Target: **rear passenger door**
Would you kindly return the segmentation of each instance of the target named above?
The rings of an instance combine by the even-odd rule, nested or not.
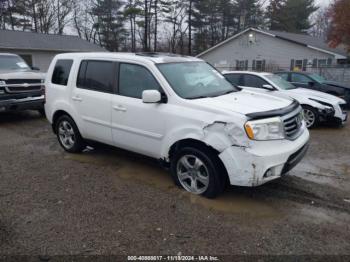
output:
[[[113,138],[115,146],[139,153],[158,158],[161,150],[162,140],[165,134],[166,121],[165,110],[168,107],[166,103],[147,104],[142,102],[142,94],[144,90],[158,90],[162,93],[162,89],[152,72],[142,65],[131,63],[120,63],[119,64],[119,70],[118,93],[112,97],[112,128]]]
[[[113,144],[111,129],[111,119],[112,97],[112,93],[114,92],[116,81],[116,65],[113,61],[97,60],[83,60],[80,65],[75,88],[73,90],[71,97],[72,103],[80,119],[81,129],[83,137],[108,144]]]

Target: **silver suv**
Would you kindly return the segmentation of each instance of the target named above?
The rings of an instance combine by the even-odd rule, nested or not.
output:
[[[37,110],[42,114],[44,114],[44,82],[45,74],[38,72],[37,68],[32,68],[21,58],[18,55],[5,53],[0,53],[0,111],[19,110]]]

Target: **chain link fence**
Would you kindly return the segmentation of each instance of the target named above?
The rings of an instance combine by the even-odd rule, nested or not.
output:
[[[330,81],[335,81],[347,84],[350,84],[350,65],[336,65],[338,66],[316,67],[307,67],[305,71],[318,74],[322,76],[326,79]],[[216,66],[216,67],[220,72],[227,71],[247,71],[266,72],[289,71],[291,71],[289,67],[271,67],[267,66],[264,68],[258,68],[246,67],[238,68],[235,66]]]

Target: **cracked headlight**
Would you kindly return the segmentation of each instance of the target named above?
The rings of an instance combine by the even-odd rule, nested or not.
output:
[[[276,140],[283,139],[285,138],[284,129],[282,121],[279,117],[274,117],[276,118],[272,118],[259,120],[248,121],[245,125],[245,130],[247,134],[248,137],[252,140],[264,141],[269,140]]]

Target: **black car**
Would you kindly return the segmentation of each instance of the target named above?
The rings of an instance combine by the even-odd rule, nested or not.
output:
[[[288,72],[285,71],[281,72],[274,72],[283,78],[297,87],[301,87],[314,90],[323,92],[337,96],[343,98],[347,103],[347,107],[350,108],[350,85],[332,81],[328,81],[318,74],[305,72]]]

